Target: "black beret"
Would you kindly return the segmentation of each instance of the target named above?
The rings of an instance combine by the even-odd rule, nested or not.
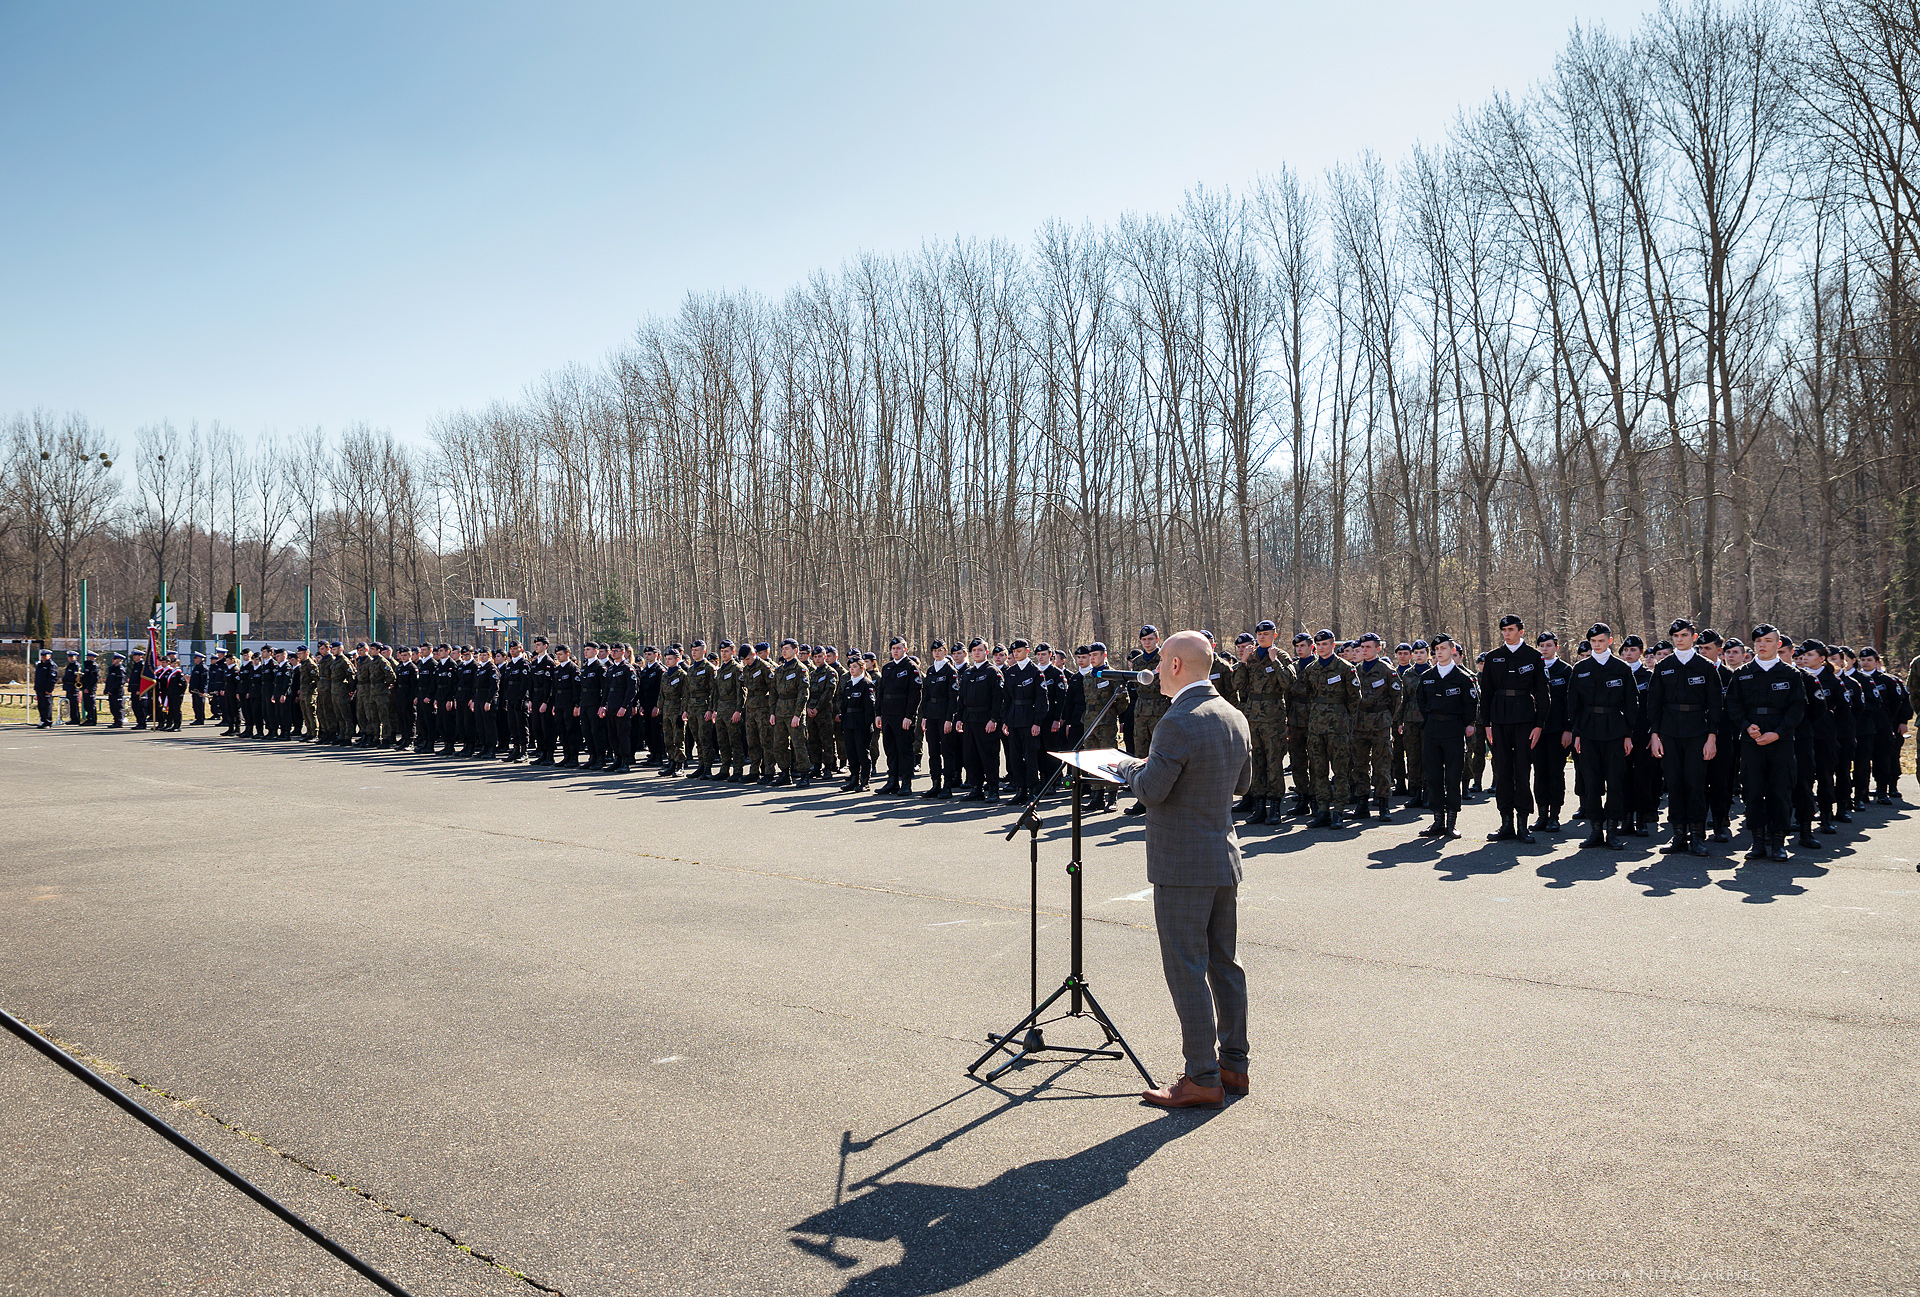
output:
[[[1303,642],[1311,643],[1313,637],[1303,631],[1296,633],[1292,641],[1297,644]]]
[[[1558,640],[1556,633],[1550,630],[1547,630],[1540,633],[1536,638],[1536,644],[1551,642],[1557,644]]]
[[[1104,653],[1108,651],[1106,645],[1102,642],[1096,641],[1089,645],[1089,653]]]
[[[1451,644],[1452,641],[1450,636],[1443,632],[1434,634],[1431,642],[1432,646],[1436,647],[1442,644]]]
[[[1270,620],[1263,620],[1254,627],[1255,632],[1272,632],[1277,630],[1275,623]]]
[[[544,635],[535,635],[532,640],[533,643],[539,643],[543,644],[548,642]]]
[[[1333,641],[1335,637],[1329,629],[1322,629],[1315,633],[1312,638],[1315,643],[1326,641]]]
[[[1769,623],[1761,623],[1752,629],[1752,638],[1756,641],[1763,636],[1769,634],[1779,634],[1777,628]]]
[[[691,643],[690,647],[697,648],[702,648],[706,647],[704,639],[696,638]]]
[[[1361,644],[1370,642],[1375,644],[1379,644],[1383,643],[1380,636],[1370,631],[1363,634],[1356,643]]]
[[[1028,641],[1023,638],[1017,638],[1011,641],[1010,650],[1016,650],[1025,649],[1029,647]]]
[[[1674,646],[1670,640],[1662,639],[1654,645],[1654,651],[1672,650]]]
[[[1683,630],[1692,631],[1697,629],[1689,619],[1683,617],[1674,619],[1670,624],[1668,634],[1671,635]]]
[[[1424,639],[1417,639],[1409,646],[1413,650],[1427,649],[1431,647],[1428,640]]]
[[[770,645],[764,641],[755,642],[754,649],[756,653],[768,651]]]
[[[1722,638],[1718,632],[1712,628],[1707,628],[1700,631],[1697,637],[1697,643],[1708,645],[1716,645],[1722,643]]]
[[[1524,628],[1524,622],[1517,615],[1509,614],[1500,619],[1498,625],[1501,630],[1509,626]]]
[[[1413,648],[1412,644],[1408,642],[1401,642],[1396,645],[1395,652],[1411,652]]]
[[[898,646],[905,646],[907,642],[902,637],[896,636],[892,636],[889,642],[889,647]]]
[[[864,652],[859,655],[863,662],[872,662],[877,661],[876,655],[871,652]]]
[[[716,647],[723,648],[730,648],[734,647],[733,642],[729,639],[722,638]]]
[[[973,648],[985,646],[985,641],[977,637],[974,637],[969,640],[968,645],[969,651]]]
[[[940,649],[946,647],[945,640],[938,638],[934,638],[929,645],[930,649]]]
[[[1035,646],[1036,651],[1043,652],[1050,652],[1052,651],[1048,643],[1043,641]]]
[[[1145,624],[1141,629],[1139,633],[1139,638],[1144,638],[1150,635],[1158,635],[1157,627],[1151,624]]]
[[[1806,653],[1816,653],[1822,656],[1830,656],[1828,647],[1822,642],[1816,639],[1809,639],[1801,644],[1801,652]]]
[[[1623,649],[1628,648],[1644,648],[1644,642],[1640,636],[1636,634],[1629,634],[1622,642],[1621,646]]]
[[[1241,632],[1236,636],[1235,645],[1242,644],[1255,643],[1254,635],[1249,632]]]
[[[790,647],[798,647],[798,641],[790,636],[781,640],[781,648]]]
[[[564,643],[561,643],[554,646],[554,651],[556,652],[570,651],[568,645]]]
[[[1587,639],[1603,635],[1611,635],[1611,627],[1605,623],[1595,622],[1589,629],[1586,634]]]

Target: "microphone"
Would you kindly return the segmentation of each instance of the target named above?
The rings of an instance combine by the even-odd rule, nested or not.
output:
[[[1157,673],[1152,671],[1133,671],[1108,667],[1098,667],[1090,670],[1088,674],[1095,677],[1102,677],[1125,680],[1132,683],[1151,684],[1157,679]]]

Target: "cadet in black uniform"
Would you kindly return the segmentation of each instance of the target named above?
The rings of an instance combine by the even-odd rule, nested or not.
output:
[[[543,636],[536,636],[532,643],[533,653],[525,678],[528,735],[526,747],[535,752],[531,765],[550,766],[554,761],[555,743],[559,730],[553,692],[556,663]]]
[[[1456,838],[1465,737],[1473,732],[1480,703],[1475,678],[1455,661],[1456,648],[1448,634],[1434,634],[1429,643],[1436,662],[1420,671],[1414,687],[1414,703],[1423,719],[1422,746],[1425,784],[1432,803],[1433,823],[1421,831],[1421,837]]]
[[[1000,726],[1003,684],[1001,673],[987,660],[988,645],[976,637],[969,642],[967,664],[960,670],[957,685],[956,730],[960,736],[969,790],[966,801],[997,800],[999,789]]]
[[[961,735],[953,728],[959,713],[959,673],[943,640],[935,639],[930,642],[931,661],[922,681],[919,721],[926,739],[931,786],[921,797],[929,799],[945,799],[953,797],[953,790],[961,781]]]
[[[1006,693],[1003,719],[1014,740],[1008,769],[1013,800],[1023,802],[1029,800],[1037,790],[1037,755],[1048,718],[1048,704],[1043,673],[1032,663],[1028,641],[1016,638],[1010,645],[1012,661],[1003,673]]]
[[[40,720],[37,728],[47,729],[53,727],[53,715],[52,700],[54,692],[58,685],[59,674],[53,662],[50,650],[42,649],[34,670],[34,686],[35,700]]]
[[[875,664],[874,654],[849,652],[849,674],[839,687],[839,717],[848,769],[847,781],[839,787],[845,792],[866,792],[871,774],[871,749],[869,736],[876,722],[880,721],[877,683],[869,673]]]
[[[1675,651],[1652,669],[1652,681],[1646,694],[1651,753],[1661,761],[1669,800],[1668,815],[1673,838],[1662,853],[1707,856],[1706,833],[1708,820],[1707,771],[1716,754],[1725,713],[1723,691],[1717,665],[1695,649],[1696,631],[1690,620],[1680,617],[1669,625]]]
[[[114,653],[111,657],[105,680],[106,697],[112,718],[109,728],[124,728],[124,697],[126,677],[124,654]]]
[[[580,694],[578,665],[571,660],[569,646],[560,643],[554,650],[554,666],[552,678],[552,705],[556,720],[555,736],[562,758],[557,764],[561,767],[577,767],[580,741]]]
[[[604,702],[607,661],[601,654],[603,646],[592,642],[583,645],[583,656],[579,668],[579,700],[583,745],[586,755],[586,768],[595,769],[608,759],[606,722],[600,710]]]
[[[1582,811],[1590,826],[1582,847],[1624,848],[1623,830],[1630,816],[1630,753],[1633,733],[1640,727],[1638,690],[1631,668],[1611,653],[1612,637],[1609,625],[1596,622],[1586,635],[1592,653],[1575,666],[1569,689],[1570,730],[1578,762],[1583,770]]]
[[[1492,754],[1496,799],[1501,815],[1500,829],[1488,836],[1489,840],[1517,839],[1534,842],[1528,819],[1534,808],[1530,777],[1535,749],[1548,738],[1546,727],[1552,708],[1552,694],[1542,653],[1524,642],[1524,623],[1517,615],[1507,614],[1498,622],[1503,642],[1487,654],[1480,672],[1479,725],[1485,729]]]
[[[1804,674],[1779,657],[1780,635],[1771,623],[1754,627],[1752,641],[1755,658],[1736,671],[1727,694],[1727,711],[1742,735],[1741,771],[1746,797],[1746,818],[1753,841],[1747,859],[1789,859],[1784,842],[1788,830],[1794,775],[1792,736],[1804,716],[1806,700]]]
[[[1811,829],[1816,819],[1821,833],[1832,835],[1838,832],[1834,824],[1834,809],[1837,798],[1836,773],[1839,734],[1843,721],[1851,733],[1850,704],[1829,661],[1828,645],[1818,640],[1808,640],[1800,646],[1802,665],[1807,674],[1808,714],[1800,730],[1805,739],[1796,752],[1797,778],[1812,812],[1802,825],[1803,833]],[[1805,768],[1800,768],[1802,750],[1806,758]]]
[[[1870,759],[1867,769],[1877,790],[1879,804],[1894,804],[1899,774],[1899,755],[1913,712],[1910,695],[1902,683],[1885,670],[1878,650],[1869,645],[1860,651],[1861,678],[1870,725]],[[1865,781],[1860,781],[1864,793]]]
[[[879,695],[877,721],[888,765],[887,781],[879,791],[880,795],[911,795],[915,769],[915,745],[912,730],[921,702],[921,678],[918,666],[906,653],[906,640],[896,636],[891,638],[889,650],[892,659],[881,667],[877,684]]]
[[[604,725],[606,756],[604,767],[605,773],[616,774],[628,772],[634,748],[633,723],[637,700],[638,675],[629,659],[626,644],[611,645],[611,656],[601,672],[601,696],[595,715]]]
[[[509,658],[500,670],[500,701],[497,723],[501,759],[508,763],[517,763],[525,756],[527,748],[528,691],[532,665],[518,641],[508,643]]]
[[[1640,705],[1640,725],[1633,735],[1633,750],[1629,760],[1632,816],[1629,831],[1633,836],[1650,837],[1657,826],[1662,777],[1661,763],[1651,750],[1651,719],[1647,709],[1648,695],[1652,681],[1651,664],[1645,656],[1644,642],[1638,635],[1628,635],[1622,644],[1620,656],[1633,672]]]
[[[1568,691],[1572,676],[1571,667],[1559,657],[1557,636],[1550,630],[1536,636],[1536,646],[1543,658],[1543,671],[1548,683],[1550,701],[1544,733],[1532,752],[1534,799],[1539,809],[1533,830],[1558,833],[1561,828],[1561,816],[1566,794],[1565,770],[1570,751],[1568,705]]]

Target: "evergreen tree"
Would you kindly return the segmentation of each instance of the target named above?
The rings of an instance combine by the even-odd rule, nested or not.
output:
[[[623,591],[609,583],[587,611],[592,634],[596,642],[626,641],[632,638],[630,631],[631,611]]]

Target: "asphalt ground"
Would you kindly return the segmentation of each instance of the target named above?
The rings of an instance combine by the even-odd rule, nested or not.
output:
[[[1218,1112],[1163,1113],[1139,1104],[1140,1079],[1124,1061],[1035,1060],[984,1086],[962,1070],[1028,1003],[1027,843],[1002,841],[1009,809],[606,776],[179,734],[0,728],[0,1002],[416,1294],[1101,1294],[1912,1293],[1920,1290],[1920,1125],[1916,1092],[1920,823],[1911,806],[1874,809],[1824,851],[1780,865],[1662,858],[1641,838],[1624,854],[1484,843],[1492,802],[1469,804],[1458,843],[1417,839],[1418,814],[1335,834],[1295,826],[1247,831],[1240,941],[1253,995],[1253,1093]],[[355,1294],[375,1290],[19,1041],[0,1037],[0,1293]],[[1177,1033],[1158,964],[1138,820],[1102,816],[1086,841],[1086,964],[1091,986],[1159,1080],[1178,1070]],[[1066,814],[1056,811],[1041,841],[1042,994],[1066,973]],[[1084,1019],[1049,1027],[1054,1043],[1100,1043]]]

